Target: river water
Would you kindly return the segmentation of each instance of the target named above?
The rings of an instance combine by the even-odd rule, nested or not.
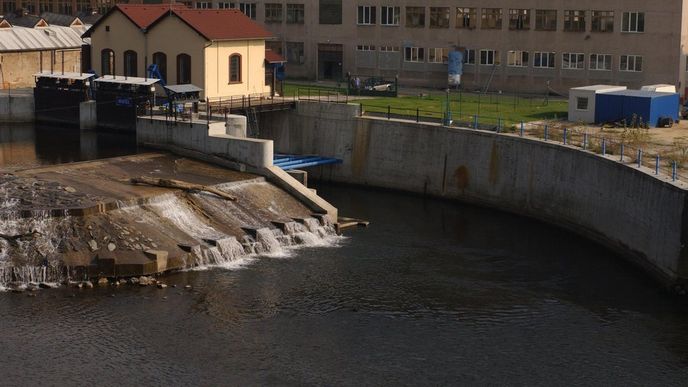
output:
[[[370,228],[349,230],[331,246],[299,249],[280,257],[261,257],[242,267],[178,273],[164,277],[167,283],[178,287],[163,290],[145,287],[46,290],[33,297],[0,292],[0,384],[133,385],[430,385],[463,384],[550,385],[597,384],[684,385],[688,379],[688,316],[686,303],[669,296],[644,274],[607,250],[561,229],[497,211],[402,194],[334,185],[319,185],[318,192],[339,208],[342,215],[370,219]]]

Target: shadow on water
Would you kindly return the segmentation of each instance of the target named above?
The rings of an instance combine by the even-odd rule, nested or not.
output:
[[[137,148],[135,134],[99,131],[82,131],[77,128],[58,126],[26,124],[0,124],[0,169],[30,168],[37,166],[90,160],[127,155],[137,153]]]

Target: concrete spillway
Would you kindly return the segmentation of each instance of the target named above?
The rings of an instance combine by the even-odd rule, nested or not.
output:
[[[213,266],[230,266],[240,264],[245,258],[258,254],[282,254],[289,246],[326,244],[336,232],[328,217],[316,213],[294,197],[257,175],[232,171],[209,164],[165,154],[148,154],[93,162],[79,163],[26,170],[3,176],[0,189],[0,286],[31,282],[58,282],[68,278],[75,279],[147,275],[177,269]],[[219,190],[225,197],[205,191],[132,184],[129,179],[139,177],[172,179]]]

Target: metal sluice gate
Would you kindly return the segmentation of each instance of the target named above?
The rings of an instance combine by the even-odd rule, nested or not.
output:
[[[315,155],[298,155],[276,154],[273,159],[273,164],[285,170],[290,170],[330,164],[341,164],[343,160],[334,158],[323,157]]]

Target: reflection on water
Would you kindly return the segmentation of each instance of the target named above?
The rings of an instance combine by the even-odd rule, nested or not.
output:
[[[0,170],[8,170],[20,168],[28,168],[40,165],[64,163],[76,161],[82,161],[132,154],[137,152],[135,135],[131,133],[125,133],[94,131],[81,131],[77,128],[27,124],[0,124]]]
[[[688,322],[685,305],[663,292],[643,273],[601,247],[562,230],[511,215],[456,203],[339,186],[318,186],[318,192],[338,206],[342,214],[372,220],[371,228],[350,230],[339,248],[304,248],[288,258],[260,258],[240,269],[183,272],[165,277],[169,289],[131,287],[40,291],[36,297],[0,293],[0,374],[8,385],[45,383],[82,384],[264,385],[445,385],[449,384],[492,385],[628,385],[683,385],[688,378]]]

